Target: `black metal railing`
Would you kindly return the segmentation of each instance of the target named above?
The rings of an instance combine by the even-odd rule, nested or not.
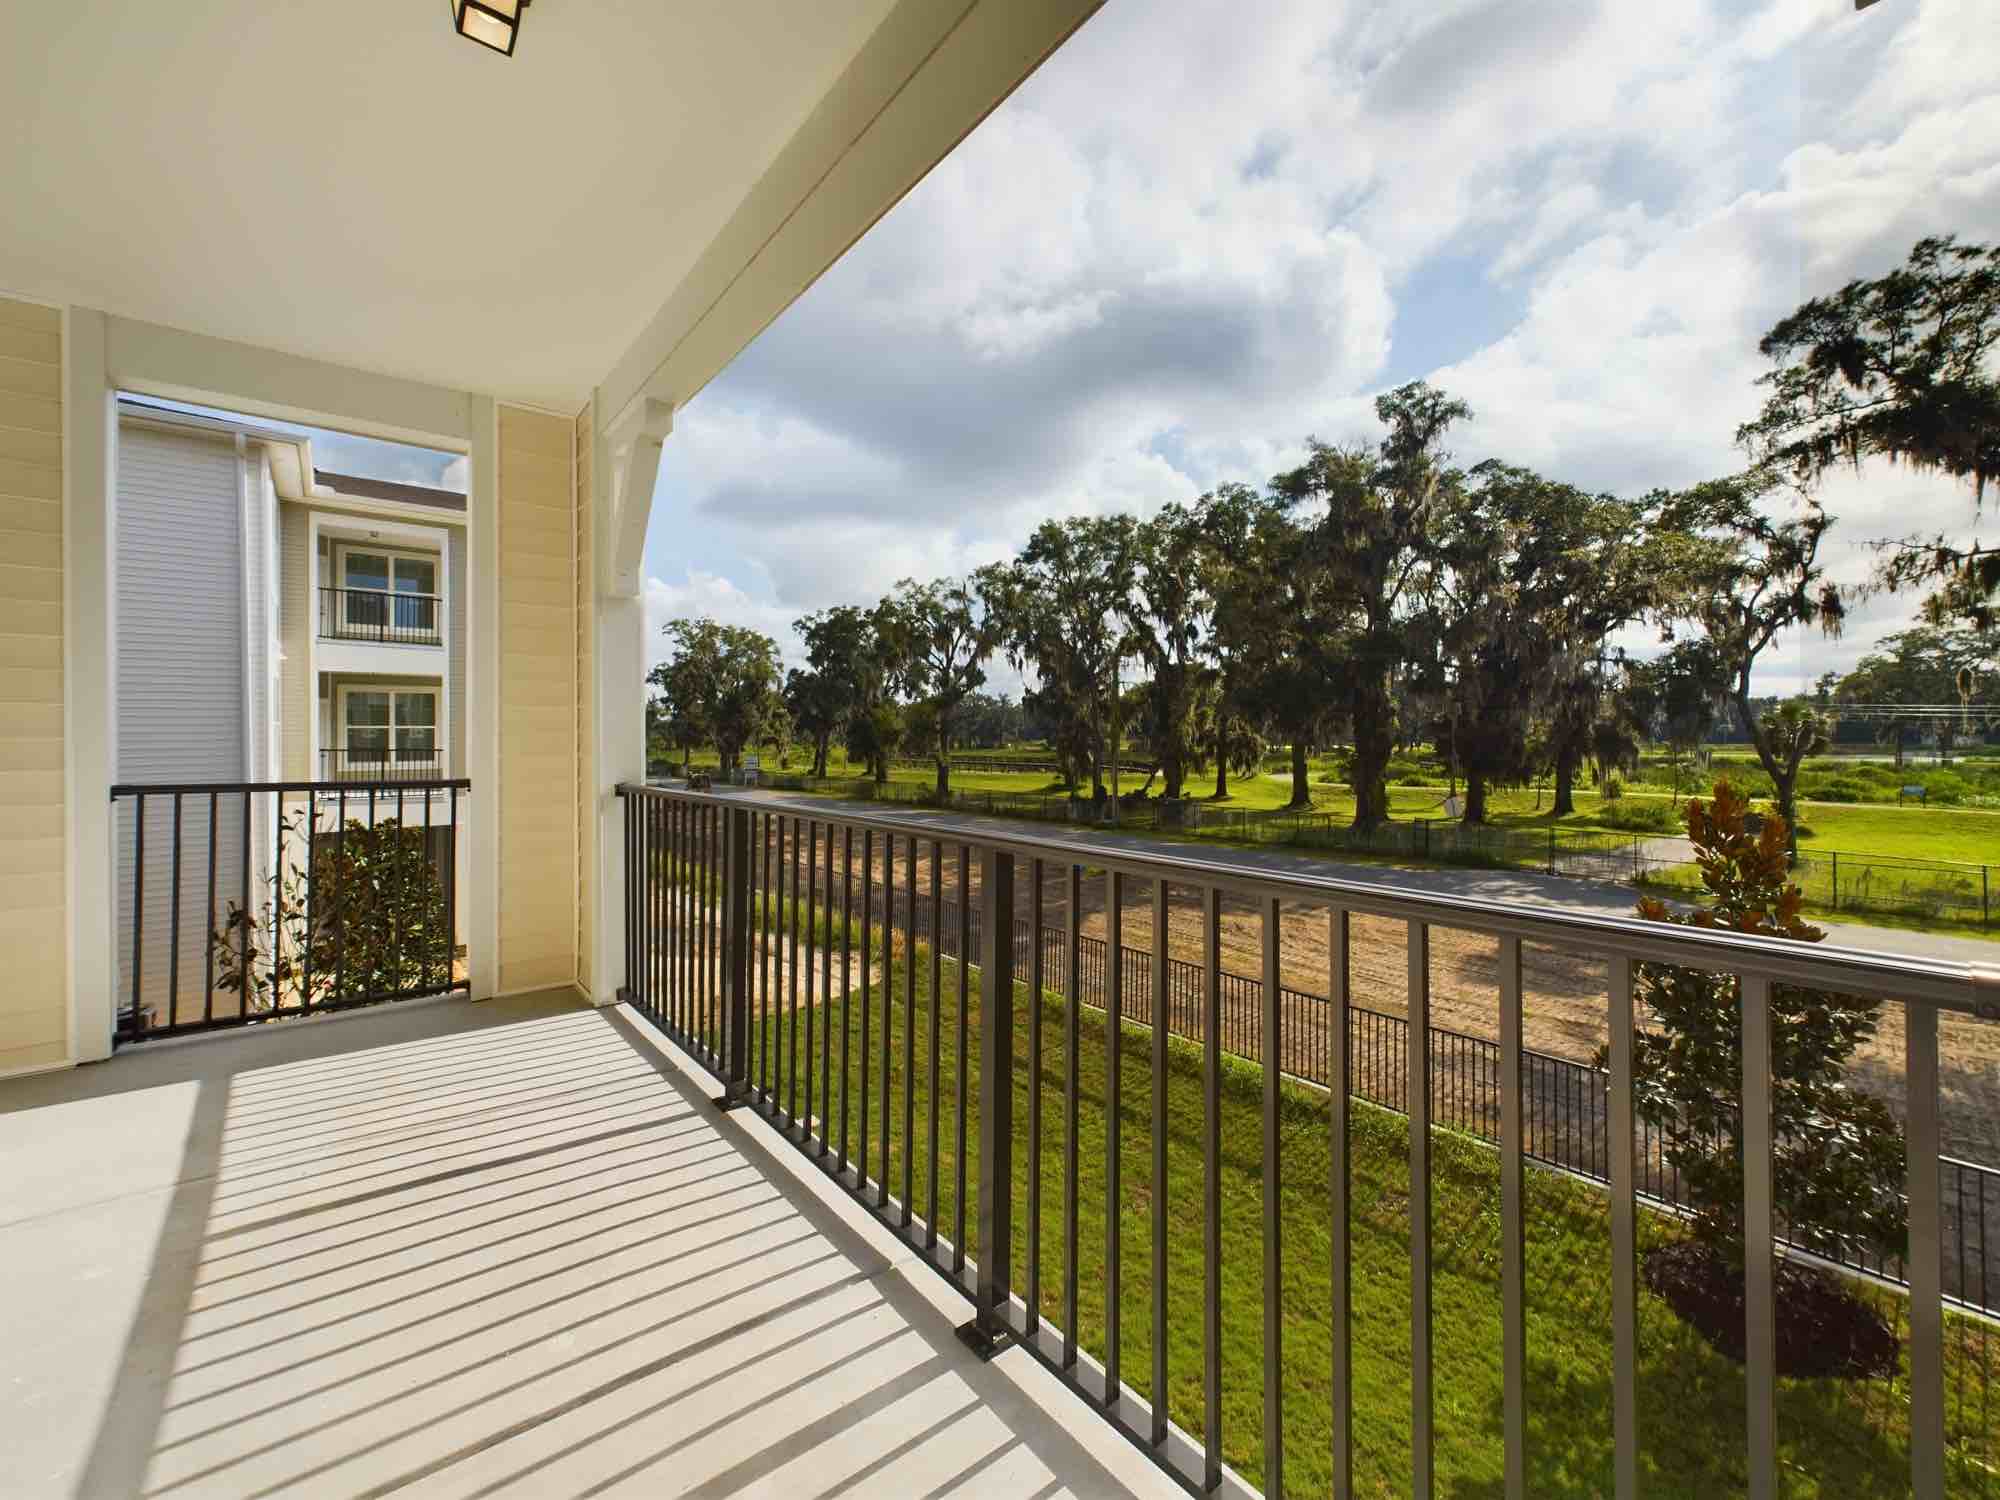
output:
[[[115,1035],[121,1042],[265,1021],[465,989],[467,973],[457,917],[461,805],[469,780],[432,781],[121,784],[111,788],[117,856],[115,903],[119,1001]]]
[[[321,586],[318,630],[322,639],[432,646],[443,644],[443,599],[438,595]]]
[[[445,780],[443,754],[438,748],[364,749],[351,748],[325,748],[319,751],[321,780],[365,786],[369,783],[437,782]]]
[[[1993,1017],[1992,999],[1970,967],[1403,890],[1045,837],[992,837],[877,813],[818,815],[733,797],[624,786],[625,1000],[722,1081],[724,1101],[752,1107],[973,1302],[964,1338],[983,1350],[1018,1341],[1193,1490],[1222,1483],[1224,1358],[1260,1360],[1256,1439],[1266,1494],[1283,1489],[1287,1406],[1330,1397],[1335,1493],[1351,1491],[1357,1359],[1350,1302],[1358,1216],[1409,1265],[1407,1380],[1407,1489],[1433,1489],[1438,1280],[1468,1294],[1464,1219],[1492,1223],[1497,1397],[1509,1493],[1526,1493],[1529,1388],[1524,1245],[1529,1219],[1572,1199],[1524,1184],[1523,1163],[1591,1161],[1609,1206],[1610,1336],[1601,1366],[1579,1375],[1606,1386],[1602,1490],[1638,1492],[1639,1249],[1663,1231],[1642,1227],[1642,1132],[1635,1105],[1636,965],[1661,962],[1739,975],[1744,1018],[1742,1215],[1753,1237],[1779,1238],[1772,1179],[1771,989],[1779,983],[1880,996],[1903,1020],[1908,1111],[1907,1425],[1898,1428],[1914,1494],[1941,1495],[1946,1467],[1945,1196],[1937,1089],[1939,1012]],[[1522,1042],[1525,941],[1600,958],[1607,974],[1610,1067],[1601,1071],[1563,1060],[1545,1083]],[[1722,1489],[1777,1474],[1775,1268],[1750,1256],[1744,1298],[1746,1422],[1716,1462]],[[1431,1027],[1431,933],[1457,928],[1497,943],[1497,1044]],[[1409,1020],[1353,1005],[1353,916],[1397,918],[1407,931]],[[1455,1125],[1497,1145],[1499,1203],[1454,1203],[1448,1243],[1434,1201],[1463,1168],[1433,1164],[1433,1127]],[[1280,984],[1281,933],[1303,922],[1325,935],[1331,1001]],[[1286,1360],[1287,1298],[1319,1296],[1332,1370],[1315,1357],[1306,1387]],[[1263,964],[1255,981],[1222,970],[1224,897],[1253,902]],[[1173,888],[1199,899],[1203,962],[1180,967],[1167,948]],[[1345,1105],[1356,1094],[1406,1111],[1396,1147]],[[1357,1081],[1332,1110],[1286,1074]],[[1142,951],[1120,939],[1127,910],[1150,904],[1153,941]],[[1093,950],[1073,917],[1100,888],[1105,940]],[[1125,1364],[1121,1329],[1150,1321],[1149,1359]],[[1258,1275],[1261,1292],[1224,1298],[1224,1276]],[[1540,1119],[1537,1098],[1569,1090],[1575,1101]],[[1301,1212],[1313,1231],[1293,1247],[1283,1224]],[[1364,1200],[1353,1163],[1362,1149],[1373,1175]],[[1144,1026],[1161,996],[1168,1024]]]

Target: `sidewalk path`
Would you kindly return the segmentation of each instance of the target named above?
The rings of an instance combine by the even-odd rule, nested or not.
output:
[[[1063,824],[1062,838],[1153,855],[1177,848],[1198,849],[1204,859],[1223,859],[1288,875],[1328,877],[1375,885],[1388,890],[1461,896],[1596,914],[1629,915],[1635,906],[1634,891],[1625,886],[1522,871],[1433,866],[1413,868],[1351,863],[1284,847],[1243,847],[1162,835],[1138,836],[1102,829]],[[957,812],[888,804],[861,803],[792,793],[745,790],[731,794],[821,817],[839,817],[844,811],[902,823],[926,832],[956,832],[997,837],[1019,837],[1043,825]],[[1949,960],[2000,969],[2000,944],[1975,938],[1845,923],[1821,923],[1832,945],[1895,955]]]

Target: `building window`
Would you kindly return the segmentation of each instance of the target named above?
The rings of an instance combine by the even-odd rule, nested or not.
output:
[[[347,633],[366,635],[380,632],[388,639],[421,640],[438,634],[438,557],[434,554],[406,553],[370,548],[351,547],[339,549],[338,564],[341,594],[341,621]]]
[[[438,715],[438,689],[430,688],[365,687],[343,687],[340,692],[340,769],[351,772],[440,769],[437,735]]]

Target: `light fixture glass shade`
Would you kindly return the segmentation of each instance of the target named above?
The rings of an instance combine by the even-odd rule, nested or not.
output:
[[[455,25],[460,35],[511,57],[518,36],[521,14],[529,0],[452,0]]]

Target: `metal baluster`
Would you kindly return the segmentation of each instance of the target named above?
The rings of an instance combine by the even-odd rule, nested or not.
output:
[[[1072,862],[1068,867],[1066,896],[1067,950],[1065,1017],[1064,1178],[1064,1315],[1062,1366],[1066,1371],[1074,1366],[1077,1355],[1079,1202],[1079,1062],[1081,982],[1081,867]]]
[[[1151,1015],[1152,1123],[1152,1412],[1151,1439],[1156,1448],[1166,1442],[1168,1427],[1168,1341],[1167,1332],[1168,1286],[1167,1228],[1168,1218],[1168,1034],[1170,1018],[1168,950],[1169,886],[1162,876],[1153,881],[1153,946]]]
[[[1265,1494],[1268,1500],[1283,1500],[1283,1442],[1281,1174],[1279,1114],[1282,1043],[1279,955],[1282,910],[1276,898],[1265,899],[1262,912],[1263,984],[1262,998],[1263,1124],[1262,1155],[1263,1199]]]
[[[458,788],[453,786],[448,790],[449,834],[449,855],[446,868],[446,940],[447,974],[452,985],[456,988],[456,906],[457,824]],[[311,837],[317,839],[316,806],[311,809],[314,818]],[[470,989],[469,973],[464,987]]]
[[[1412,1383],[1412,1495],[1418,1498],[1432,1495],[1434,1482],[1432,1360],[1432,1304],[1431,1099],[1428,1039],[1430,1015],[1428,926],[1419,920],[1408,923],[1408,1028],[1405,1039],[1406,1087],[1410,1137],[1410,1248],[1412,1293],[1411,1363]]]
[[[1741,978],[1741,1104],[1744,1184],[1745,1290],[1745,1361],[1749,1500],[1769,1500],[1776,1492],[1775,1350],[1771,1080],[1771,984],[1768,977],[1746,975]]]
[[[1029,1154],[1027,1188],[1027,1254],[1025,1300],[1025,1331],[1031,1339],[1040,1327],[1042,1140],[1042,1014],[1044,994],[1044,872],[1041,858],[1029,860],[1029,877],[1031,881],[1028,1016],[1028,1044],[1029,1056],[1028,1111]]]
[[[203,1013],[204,1024],[213,1021],[215,981],[215,960],[217,847],[219,831],[218,794],[211,789],[208,797],[209,807],[207,842],[207,905],[205,953],[205,983]]]
[[[252,803],[250,791],[241,791],[240,894],[239,910],[242,916],[240,966],[239,1016],[246,1021],[250,1014],[254,980],[253,967],[251,868],[253,853]],[[374,829],[374,792],[371,787],[369,794],[369,828]],[[169,1025],[176,1019],[169,1016]]]
[[[173,795],[171,855],[172,859],[170,927],[169,1024],[178,1023],[178,995],[181,907],[182,792],[176,791]]]
[[[917,972],[917,924],[916,920],[918,843],[913,835],[907,842],[905,880],[905,975],[903,1059],[904,1096],[903,1101],[903,1157],[901,1226],[906,1229],[911,1225],[914,1212],[914,1173],[916,1149],[915,1122],[915,1052]]]
[[[1351,1112],[1349,1092],[1351,1033],[1348,1017],[1351,992],[1350,946],[1351,920],[1349,912],[1335,908],[1328,912],[1329,977],[1329,1031],[1330,1129],[1331,1371],[1333,1490],[1335,1500],[1349,1500],[1352,1494],[1352,1414],[1354,1393],[1352,1355]]]
[[[1618,1500],[1635,1500],[1638,1492],[1636,1277],[1636,1236],[1633,1170],[1634,1124],[1634,1077],[1633,964],[1628,957],[1610,959],[1610,1059],[1609,1162],[1612,1256],[1614,1492]]]
[[[1940,1500],[1945,1491],[1945,1446],[1941,1239],[1938,1013],[1930,1004],[1905,1002],[1907,1116],[1906,1137],[1906,1191],[1908,1200],[1910,1344],[1909,1350],[1912,1489],[1914,1500]]]
[[[831,1046],[833,1006],[832,972],[834,904],[834,829],[830,822],[825,825],[825,854],[822,887],[826,924],[825,936],[821,944],[821,1006],[819,1074],[820,1086],[820,1131],[817,1155],[822,1160],[830,1150],[830,1118],[832,1091],[831,1066]]]
[[[849,825],[842,830],[841,874],[842,902],[841,964],[842,968],[839,1097],[839,1128],[837,1166],[843,1173],[847,1165],[849,1142],[849,1088],[851,1073],[851,997],[854,980],[851,958],[852,916],[853,903],[852,860],[853,828]]]
[[[880,1140],[881,1168],[878,1180],[878,1207],[887,1206],[892,1166],[892,1070],[894,981],[896,969],[893,949],[896,837],[885,833],[884,904],[882,959],[884,973],[881,1036],[880,1075],[881,1079]]]
[[[1212,1491],[1220,1484],[1222,1464],[1222,1346],[1221,1111],[1222,993],[1220,963],[1222,911],[1221,888],[1210,886],[1203,891],[1203,969],[1204,1053],[1203,1057],[1204,1257],[1204,1486]]]
[[[1525,1261],[1523,1185],[1523,1106],[1521,1064],[1523,1017],[1521,947],[1518,937],[1502,936],[1498,941],[1500,1068],[1501,1079],[1502,1307],[1504,1485],[1507,1500],[1526,1500],[1525,1429],[1526,1416]]]
[[[970,928],[969,847],[962,842],[958,847],[957,1024],[956,1146],[953,1257],[953,1274],[961,1273],[965,1264],[968,1125],[968,1075],[972,1066],[969,1033],[970,992],[969,987]]]
[[[1105,1400],[1108,1407],[1115,1407],[1120,1398],[1120,1248],[1122,1195],[1121,1182],[1121,1038],[1123,1003],[1122,874],[1112,870],[1107,876],[1107,947],[1105,1131],[1105,1284],[1106,1288],[1105,1375]]]
[[[928,1057],[930,1088],[928,1113],[929,1160],[927,1166],[927,1209],[925,1248],[934,1251],[938,1236],[940,1148],[941,1066],[941,1003],[942,979],[941,956],[944,945],[942,880],[945,846],[933,839],[930,888],[931,914],[931,954]]]
[[[810,1142],[814,1101],[815,1003],[813,954],[815,918],[818,824],[808,819],[805,826],[804,934],[804,991],[805,1003],[803,1049],[804,1086],[803,1142]]]
[[[777,814],[768,812],[764,814],[759,856],[761,868],[760,889],[761,904],[758,928],[759,958],[759,1007],[758,1030],[760,1038],[759,1089],[763,1106],[769,1112],[775,1109],[774,1060],[775,997],[771,982],[771,953],[774,937],[773,845],[781,836],[781,820]]]
[[[863,888],[860,953],[861,1004],[859,1045],[860,1057],[860,1087],[857,1147],[857,1192],[865,1186],[868,1176],[869,1136],[869,1070],[871,1065],[870,1034],[872,999],[871,941],[873,908],[873,831],[864,828],[862,838]]]
[[[145,792],[139,792],[135,800],[135,844],[134,865],[132,967],[131,993],[134,1036],[142,1035],[145,1029],[145,1013],[142,1001],[143,940],[145,925],[144,884],[145,854]],[[174,1024],[174,1017],[169,1015],[168,1026]]]

